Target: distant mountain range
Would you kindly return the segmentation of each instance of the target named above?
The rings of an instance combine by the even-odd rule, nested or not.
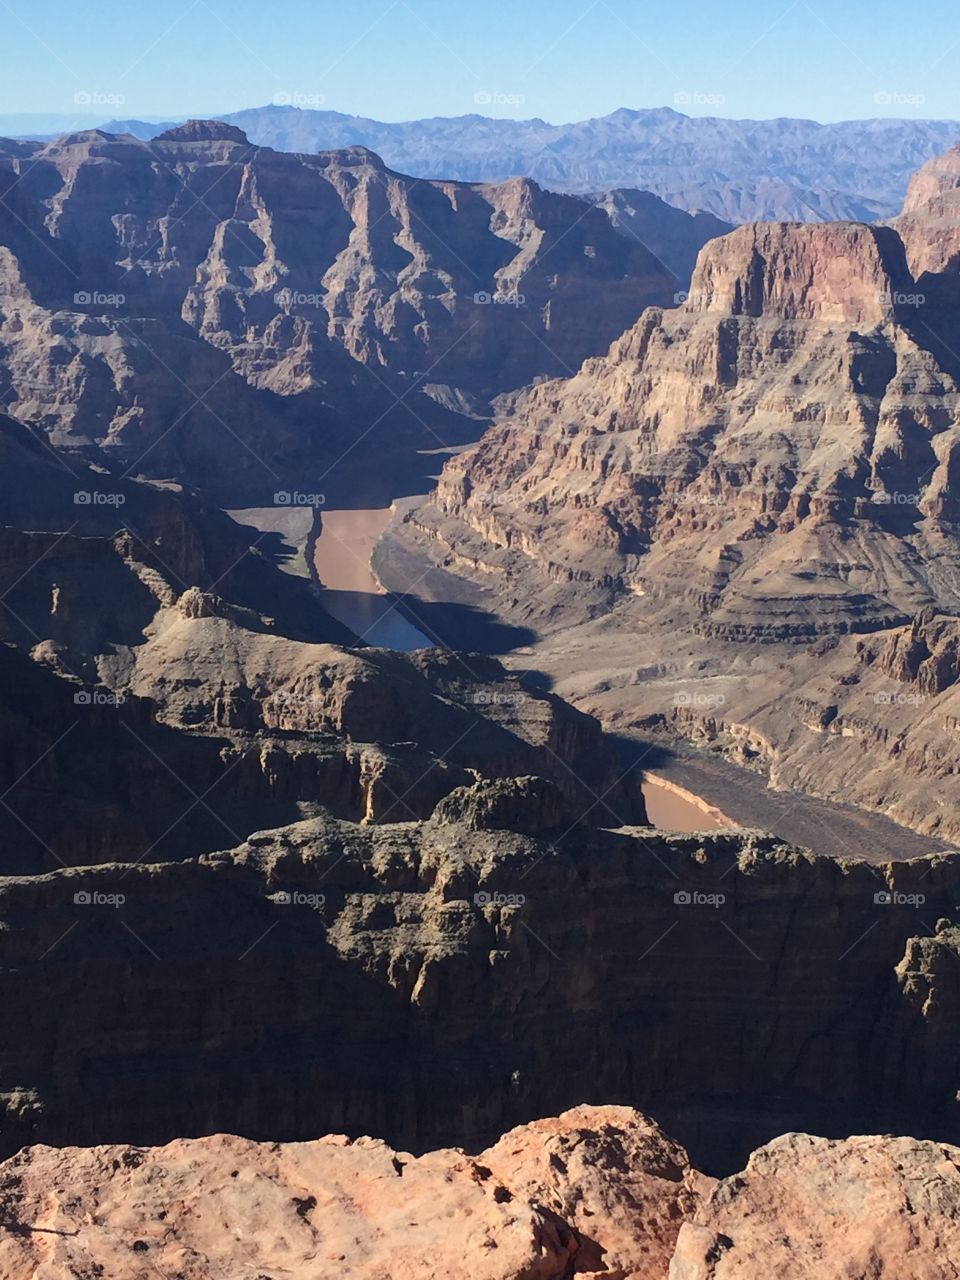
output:
[[[960,141],[960,121],[873,119],[826,124],[790,118],[759,121],[690,117],[672,109],[620,110],[601,118],[559,126],[534,120],[493,119],[478,115],[389,123],[328,111],[269,105],[224,115],[220,118],[243,129],[252,142],[280,150],[307,153],[359,145],[375,150],[391,168],[418,177],[495,182],[520,174],[558,191],[589,193],[624,187],[648,190],[680,208],[705,210],[729,222],[776,219],[811,221],[830,219],[879,220],[894,216],[901,207],[910,176],[921,165]],[[114,119],[100,126],[110,132],[128,132],[147,140],[174,124]],[[16,132],[0,117],[0,131]]]

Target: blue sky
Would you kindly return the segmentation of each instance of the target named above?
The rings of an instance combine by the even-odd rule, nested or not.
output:
[[[618,107],[674,106],[688,113],[741,117],[800,116],[823,120],[891,115],[960,118],[960,79],[955,74],[960,38],[956,0],[927,0],[911,6],[896,0],[736,0],[724,4],[690,0],[481,0],[173,0],[163,5],[125,0],[0,0],[0,46],[4,53],[0,114],[35,112],[129,117],[219,113],[278,100],[391,120],[472,112],[564,122],[604,114]]]

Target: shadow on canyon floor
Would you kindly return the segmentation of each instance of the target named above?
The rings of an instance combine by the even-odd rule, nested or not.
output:
[[[499,656],[531,643],[538,637],[532,630],[503,622],[490,612],[475,606],[450,602],[432,602],[389,594],[380,596],[370,593],[327,591],[320,597],[333,616],[357,632],[368,644],[407,650],[422,647],[441,647],[463,652]]]

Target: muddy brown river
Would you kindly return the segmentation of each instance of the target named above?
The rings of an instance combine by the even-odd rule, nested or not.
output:
[[[396,510],[395,506],[375,509],[358,509],[322,512],[322,530],[315,547],[314,562],[320,583],[326,588],[323,604],[332,615],[371,645],[404,651],[433,646],[436,642],[406,618],[397,606],[396,597],[385,592],[372,570],[370,564],[373,548]]]
[[[703,799],[651,774],[646,774],[642,788],[650,824],[664,830],[685,833],[719,829],[736,825]]]

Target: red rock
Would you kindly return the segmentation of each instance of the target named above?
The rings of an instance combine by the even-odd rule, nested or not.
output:
[[[689,1217],[714,1182],[690,1167],[686,1151],[653,1123],[629,1107],[580,1107],[570,1110],[558,1118],[544,1119],[512,1130],[481,1158],[515,1194],[555,1213],[578,1232],[581,1244],[575,1259],[575,1274],[620,1275],[636,1280],[657,1280],[665,1275],[681,1223]]]
[[[580,1107],[560,1117],[518,1128],[477,1158],[445,1149],[413,1159],[376,1139],[333,1136],[307,1143],[261,1145],[232,1135],[176,1141],[163,1147],[29,1148],[0,1167],[0,1280],[63,1280],[96,1275],[122,1280],[158,1275],[174,1280],[278,1276],[315,1280],[561,1280],[573,1273],[626,1280],[656,1280],[663,1275],[682,1219],[692,1213],[707,1182],[691,1169],[684,1150],[630,1108]]]
[[[743,1174],[719,1182],[692,1221],[682,1227],[668,1280],[758,1280],[761,1276],[789,1280],[941,1280],[960,1275],[960,1148],[906,1138],[864,1136],[838,1141],[789,1133],[755,1152]]]

